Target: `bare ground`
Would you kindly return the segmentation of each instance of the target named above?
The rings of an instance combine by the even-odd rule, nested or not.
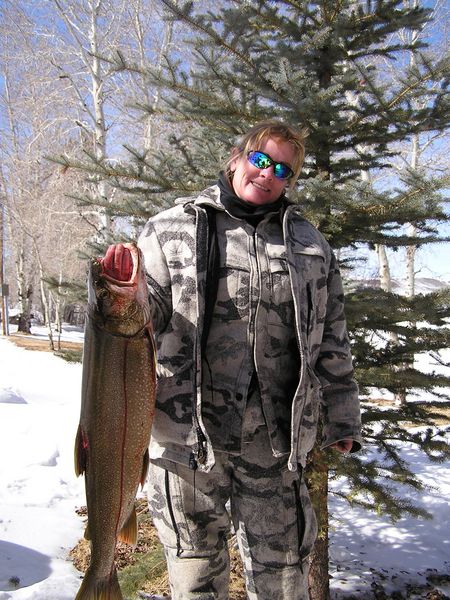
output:
[[[48,339],[46,340],[34,336],[31,334],[15,333],[10,335],[7,339],[13,342],[17,346],[29,350],[33,350],[53,352]],[[60,346],[60,350],[81,350],[83,345],[82,343],[78,342],[61,341]],[[55,348],[56,350],[57,343],[55,339]]]

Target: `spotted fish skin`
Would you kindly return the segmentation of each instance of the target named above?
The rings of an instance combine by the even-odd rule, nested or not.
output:
[[[154,412],[156,389],[155,351],[141,253],[134,244],[126,244],[133,258],[133,274],[128,282],[118,281],[102,273],[101,261],[91,260],[88,281],[88,312],[85,333],[83,360],[82,395],[80,419],[75,446],[75,468],[77,475],[84,474],[85,478],[88,523],[85,535],[91,542],[91,562],[75,600],[122,600],[114,559],[117,539],[135,545],[137,538],[137,522],[134,504],[139,484],[144,485],[148,468],[148,448]]]

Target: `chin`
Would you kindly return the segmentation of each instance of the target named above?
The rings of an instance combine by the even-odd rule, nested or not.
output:
[[[243,194],[243,195],[241,199],[249,203],[253,204],[257,204],[259,205],[267,203],[272,202],[272,198],[255,192],[254,190],[251,190],[251,193],[247,194]]]

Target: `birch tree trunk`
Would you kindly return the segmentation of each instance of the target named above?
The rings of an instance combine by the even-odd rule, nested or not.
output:
[[[376,245],[376,250],[378,258],[379,271],[380,285],[381,289],[389,293],[393,292],[392,291],[392,285],[389,262],[387,256],[386,247],[383,245]]]
[[[409,298],[415,297],[415,279],[416,273],[415,260],[417,248],[417,245],[413,244],[406,247],[406,293]],[[417,134],[412,137],[411,148],[410,168],[414,171],[418,170],[420,151],[419,137]],[[414,223],[409,223],[407,227],[408,236],[416,237],[418,232],[417,228]]]
[[[18,292],[18,299],[20,307],[20,311],[18,323],[18,331],[23,333],[30,334],[31,332],[31,305],[33,294],[33,285],[27,281],[25,274],[25,256],[24,245],[22,245],[19,250],[16,265]]]
[[[6,336],[9,335],[9,325],[7,315],[7,297],[4,293],[5,285],[4,272],[5,274],[4,264],[5,266],[4,255],[5,242],[4,235],[4,206],[2,202],[0,202],[0,268],[1,306],[2,335]]]
[[[7,214],[9,235],[15,246],[15,266],[19,305],[18,332],[31,334],[31,306],[33,294],[33,284],[27,276],[26,267],[26,253],[28,249],[26,236],[14,217],[20,209],[22,203],[20,179],[12,186],[8,186],[2,169],[1,174],[3,187],[9,210]],[[20,164],[21,160],[18,136],[18,120],[15,114],[10,88],[9,74],[6,70],[3,74],[5,93],[5,100],[8,118],[9,133],[11,141],[11,159],[14,164]]]
[[[60,351],[61,349],[62,321],[62,311],[63,309],[61,299],[61,295],[60,291],[63,280],[63,273],[60,269],[58,280],[59,284],[56,296],[55,307],[55,328],[58,335],[57,340],[57,350]]]
[[[144,8],[141,0],[130,0],[133,7],[133,22],[138,49],[139,63],[142,75],[141,75],[143,91],[145,103],[149,108],[149,113],[145,116],[144,139],[144,149],[147,151],[154,148],[155,140],[155,114],[160,104],[161,92],[159,87],[153,89],[149,76],[147,75],[146,66],[148,62],[147,52],[145,40],[145,28],[142,22],[142,17]],[[166,21],[164,27],[164,33],[162,42],[159,47],[158,56],[156,63],[157,71],[157,77],[162,73],[164,58],[171,46],[173,35],[173,21]]]
[[[44,313],[44,323],[47,327],[47,331],[49,340],[50,351],[55,351],[53,336],[52,325],[52,315],[50,294],[46,289],[44,280],[45,276],[44,269],[38,245],[35,238],[33,238],[33,242],[37,258],[39,273],[39,282],[41,301]]]
[[[89,37],[92,57],[91,71],[92,85],[92,93],[94,109],[94,144],[96,160],[102,164],[106,157],[106,127],[104,109],[104,83],[101,62],[99,56],[98,34],[101,0],[91,0],[90,4],[91,14],[91,28],[89,33]],[[100,238],[105,238],[112,233],[112,224],[111,219],[106,209],[102,208],[99,212],[100,220]],[[97,195],[100,202],[107,200],[106,186],[105,181],[99,178],[97,182]]]
[[[85,75],[90,79],[90,91],[92,99],[92,108],[86,103],[82,88],[72,73],[67,73],[65,69],[61,64],[57,65],[59,70],[69,79],[74,90],[82,111],[89,119],[90,125],[77,123],[92,133],[92,137],[95,160],[101,165],[107,159],[107,133],[108,129],[105,117],[105,108],[106,102],[105,85],[110,75],[104,71],[100,56],[103,49],[100,44],[101,12],[105,4],[103,0],[87,0],[87,15],[81,15],[76,1],[70,0],[64,3],[59,0],[53,0],[74,43],[76,54],[83,64],[85,69]],[[108,196],[106,183],[99,174],[92,177],[95,188],[94,196],[99,205],[98,214],[97,241],[101,243],[112,235],[112,221],[107,209],[104,205],[108,202]],[[83,21],[82,16],[86,16],[87,20]]]

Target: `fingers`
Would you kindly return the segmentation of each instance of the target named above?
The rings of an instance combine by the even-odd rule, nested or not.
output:
[[[105,256],[102,260],[102,265],[103,273],[111,277],[120,281],[129,281],[131,278],[133,270],[133,259],[130,250],[122,244],[109,246],[106,252]]]
[[[353,440],[349,439],[345,439],[337,442],[331,445],[331,447],[341,453],[346,453],[351,451],[353,444]]]

